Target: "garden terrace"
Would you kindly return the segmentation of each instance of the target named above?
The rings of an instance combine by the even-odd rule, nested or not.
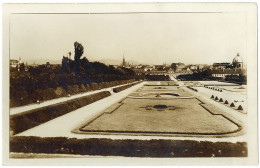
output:
[[[56,104],[36,109],[30,110],[25,112],[10,116],[10,130],[14,133],[12,134],[16,134],[23,131],[41,124],[58,117],[65,114],[82,107],[87,105],[104,98],[109,96],[112,94],[108,91],[103,91],[91,95],[83,96],[85,97],[76,98],[71,100]]]
[[[162,86],[166,89],[159,89],[152,85],[145,85],[130,95],[123,100],[103,111],[101,114],[90,119],[72,131],[77,133],[96,134],[112,134],[135,135],[150,135],[185,136],[218,137],[233,136],[238,134],[242,134],[242,127],[239,122],[232,118],[226,117],[224,113],[216,107],[206,104],[194,97],[188,92],[177,86]]]

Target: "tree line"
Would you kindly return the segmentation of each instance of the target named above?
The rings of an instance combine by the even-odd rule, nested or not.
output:
[[[10,78],[10,106],[19,106],[35,102],[37,100],[48,100],[54,98],[65,96],[69,94],[74,94],[86,91],[95,90],[118,85],[123,84],[134,81],[135,77],[135,73],[133,70],[122,67],[116,68],[112,66],[108,66],[102,63],[98,62],[91,62],[85,57],[81,58],[84,52],[84,47],[79,43],[75,41],[74,46],[75,51],[74,60],[67,57],[63,57],[61,65],[40,65],[35,67],[29,66],[26,72],[24,67],[18,71],[11,71]]]

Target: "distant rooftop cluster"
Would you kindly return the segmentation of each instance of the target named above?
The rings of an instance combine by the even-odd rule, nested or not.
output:
[[[29,71],[27,70],[31,67],[36,67],[41,65],[34,63],[36,62],[32,63],[34,64],[29,64],[21,59],[21,58],[20,56],[19,60],[11,59],[10,58],[9,63],[11,71],[19,71],[17,72],[24,71]],[[40,64],[43,66],[47,67],[48,68],[53,68],[58,65],[56,64],[50,64],[50,62],[46,62],[45,64]]]
[[[180,63],[182,62],[168,64],[165,62],[160,65],[160,64],[155,65],[141,64],[136,65],[132,63],[127,62],[124,55],[122,61],[120,65],[113,65],[115,68],[122,67],[128,68],[134,70],[137,76],[144,75],[173,75],[173,73],[178,73],[191,74],[195,72],[201,71],[206,69],[209,68],[209,65],[205,64],[191,64],[185,65],[184,63]]]
[[[240,74],[244,74],[245,76],[245,69],[244,62],[238,52],[237,55],[234,57],[232,62],[230,63],[227,62],[223,63],[214,63],[212,68],[210,72],[213,77],[217,77],[224,78],[228,76],[229,75],[234,75],[239,76]]]
[[[228,75],[234,75],[245,74],[245,66],[243,60],[239,54],[238,52],[237,55],[233,58],[232,62],[227,62],[213,63],[212,65],[202,64],[192,64],[184,65],[186,64],[180,62],[168,64],[165,62],[160,65],[154,65],[136,64],[130,63],[126,60],[124,54],[122,61],[120,65],[111,65],[109,66],[114,66],[116,68],[122,68],[122,67],[133,70],[136,74],[137,76],[150,75],[170,75],[170,76],[174,74],[192,74],[196,72],[201,72],[207,70],[209,70],[211,75],[214,77],[219,77],[224,78]],[[20,57],[19,60],[10,59],[10,68],[15,69],[19,71],[22,69],[26,71],[27,71],[29,66],[39,66],[36,64],[27,65],[27,63],[24,63]],[[45,67],[50,67],[55,66],[46,61]],[[71,57],[72,53],[70,51],[65,58],[69,59],[70,61]]]

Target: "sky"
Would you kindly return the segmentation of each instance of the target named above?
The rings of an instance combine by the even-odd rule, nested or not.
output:
[[[61,60],[63,55],[67,55],[70,51],[74,54],[74,42],[77,41],[84,46],[84,56],[93,61],[97,60],[108,59],[122,60],[124,54],[126,61],[130,60],[150,64],[162,64],[165,62],[168,64],[175,62],[182,62],[186,64],[211,64],[215,62],[231,62],[238,52],[246,63],[246,15],[243,13],[135,13],[133,14],[12,14],[10,25],[10,58],[26,60],[38,59]]]

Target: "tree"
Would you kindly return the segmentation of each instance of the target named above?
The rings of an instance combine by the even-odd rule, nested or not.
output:
[[[77,63],[80,59],[80,58],[84,52],[84,47],[81,45],[83,44],[81,44],[76,41],[75,43],[74,41],[74,45],[75,53],[74,59]]]
[[[171,67],[175,73],[176,69],[177,71],[177,67],[176,63],[172,63],[171,66]]]
[[[62,70],[67,73],[70,73],[71,69],[71,64],[70,66],[71,62],[70,64],[71,60],[68,58],[63,56],[62,63]]]
[[[73,68],[75,73],[78,74],[79,74],[80,68],[80,58],[84,52],[84,48],[81,44],[76,41],[77,42],[74,42],[75,55],[74,58],[74,66]]]
[[[25,71],[25,67],[24,63],[21,63],[20,66],[20,71],[23,72]]]

